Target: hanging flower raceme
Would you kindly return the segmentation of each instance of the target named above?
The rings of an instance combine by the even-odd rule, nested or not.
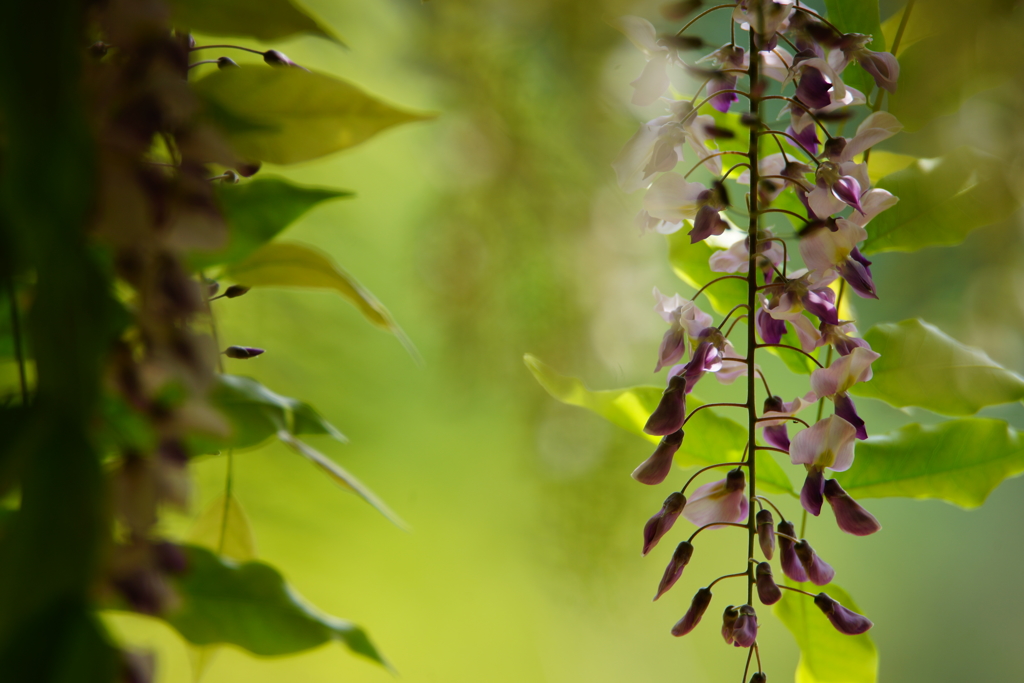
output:
[[[691,495],[683,512],[684,517],[699,527],[719,522],[739,523],[745,521],[748,515],[749,503],[746,494],[746,479],[742,469],[729,471],[725,479],[702,485]]]
[[[794,439],[789,450],[792,463],[805,465],[808,474],[801,492],[801,503],[806,510],[815,516],[819,515],[823,501],[824,479],[824,470],[845,471],[852,465],[854,454],[854,444],[856,429],[852,424],[837,415],[833,415],[798,433]]]
[[[848,392],[855,383],[869,381],[872,376],[871,364],[881,356],[869,348],[858,346],[847,354],[839,357],[829,367],[816,370],[811,374],[811,389],[820,398],[829,398],[834,401],[836,414],[855,427],[857,438],[862,440],[868,438],[864,422],[857,413],[854,403]]]

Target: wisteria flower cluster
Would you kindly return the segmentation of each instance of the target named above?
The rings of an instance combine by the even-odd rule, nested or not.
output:
[[[757,451],[781,452],[806,473],[799,501],[806,512],[817,517],[827,501],[840,530],[859,537],[879,531],[881,524],[829,475],[854,467],[856,443],[869,435],[849,393],[852,385],[872,379],[872,363],[880,357],[840,313],[847,290],[863,298],[877,298],[870,262],[860,251],[868,222],[899,200],[888,191],[871,186],[865,157],[871,148],[902,129],[895,117],[875,107],[848,138],[836,133],[869,98],[843,82],[844,71],[855,63],[870,74],[879,90],[894,92],[900,68],[893,55],[866,49],[870,36],[844,33],[798,0],[743,0],[702,11],[674,35],[661,36],[646,19],[625,16],[616,26],[644,53],[647,63],[633,84],[633,104],[644,106],[663,100],[669,112],[642,125],[613,164],[619,184],[627,191],[646,189],[637,225],[666,235],[686,228],[692,244],[714,237],[735,239],[728,249],[715,251],[708,267],[724,275],[707,283],[689,300],[655,291],[656,310],[669,325],[657,353],[655,372],[668,368],[666,390],[643,431],[662,438],[653,454],[636,468],[632,478],[649,486],[663,483],[685,438],[687,420],[704,408],[733,407],[747,411],[747,445],[742,461],[715,464],[698,471],[680,491],[672,492],[643,529],[643,554],[649,553],[683,516],[698,528],[674,550],[654,599],[673,588],[695,551],[695,538],[706,529],[746,528],[748,538],[748,564],[700,589],[671,633],[681,637],[696,627],[711,604],[713,586],[724,579],[746,577],[745,603],[724,608],[722,633],[725,643],[750,649],[747,668],[757,654],[755,681],[765,681],[757,648],[758,622],[753,593],[764,606],[777,603],[784,589],[806,594],[840,633],[855,635],[869,630],[873,623],[830,597],[775,582],[771,562],[777,558],[782,573],[794,582],[826,586],[836,575],[775,503],[758,493]],[[770,392],[768,381],[755,359],[758,349],[805,355],[817,364],[807,393],[788,401]],[[720,9],[732,10],[732,40],[696,60],[683,56],[704,46],[704,40],[685,33],[697,20]],[[744,280],[748,296],[718,323],[695,302],[705,289],[725,280]],[[687,413],[687,396],[708,373],[725,385],[746,378],[745,402],[704,404]],[[704,111],[730,112],[743,98],[750,104],[738,119],[750,134],[747,151],[719,150],[716,141],[735,135]],[[670,69],[680,69],[701,84],[692,99],[669,98]],[[786,235],[761,223],[772,213],[791,216],[795,234]],[[724,478],[686,491],[699,473],[716,468],[729,468]],[[698,1],[672,4],[672,18],[684,19],[701,8]],[[734,182],[751,187],[742,203],[730,197],[725,182],[735,172]],[[746,320],[745,355],[728,338],[739,321]],[[795,239],[804,268],[789,271],[789,245]],[[785,192],[796,196],[803,212],[777,207]],[[688,178],[702,166],[714,176],[708,186]],[[782,103],[779,125],[768,120],[768,104]],[[817,404],[818,418],[812,423],[796,415]],[[729,213],[746,217],[745,230],[733,225]],[[827,346],[827,361],[821,365],[815,350]],[[747,32],[746,47],[737,43],[738,32]],[[723,171],[728,157],[740,158]],[[689,171],[674,171],[682,161]]]

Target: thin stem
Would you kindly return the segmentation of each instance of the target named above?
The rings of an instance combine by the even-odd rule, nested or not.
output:
[[[718,577],[707,586],[709,590],[718,582],[725,579],[746,576],[748,572],[743,572],[741,573],[731,574]]]
[[[758,671],[762,673],[762,668],[759,651],[759,647],[756,641],[752,647],[752,648],[755,653],[758,666]]]
[[[794,44],[791,40],[782,33],[777,33],[776,35],[789,45],[794,51],[796,53],[800,52],[800,48]]]
[[[711,80],[713,80],[718,73],[746,73],[746,69],[716,69],[715,74],[705,79],[696,91],[690,102],[692,106]]]
[[[726,315],[720,324],[717,326],[719,330],[726,324],[731,317],[733,313],[742,308],[746,308],[749,315],[750,310],[749,305],[744,303],[745,304],[739,304],[733,307]]]
[[[724,151],[720,151],[703,158],[688,171],[683,178],[687,178],[694,172],[710,159],[731,154],[736,155],[746,156],[746,153],[735,151],[728,150]]]
[[[745,163],[746,162],[741,162],[731,167],[722,175],[721,180],[726,180],[733,170],[740,167],[744,167],[748,169],[750,168],[749,164]]]
[[[728,275],[726,276],[719,277],[707,283],[703,286],[691,297],[691,301],[695,301],[698,296],[705,291],[705,289],[718,282],[730,279],[747,280],[744,277],[735,275]]]
[[[721,463],[704,467],[699,470],[690,477],[679,493],[684,494],[689,485],[693,482],[696,477],[706,471],[720,467],[733,466],[738,467],[746,465],[742,462],[731,462],[727,463]]]
[[[740,321],[749,319],[749,316],[746,314],[739,316],[733,321],[728,330],[724,335],[727,339],[731,333],[733,329]],[[742,360],[745,362],[745,359]]]
[[[754,647],[748,648],[748,653],[742,679],[742,683],[746,683],[747,679],[747,675],[749,672],[749,668],[753,655]]]
[[[800,418],[793,416],[785,416],[783,417],[763,417],[758,419],[758,422],[766,421],[779,420],[791,420],[800,423],[806,427],[811,427],[808,423]]]
[[[233,490],[233,473],[234,469],[233,464],[233,448],[229,448],[227,452],[227,468],[224,495],[224,504],[222,510],[222,515],[218,545],[218,554],[223,555],[225,546],[230,506]]]
[[[693,110],[686,117],[695,116],[699,109],[705,104],[715,97],[722,94],[732,93],[742,95],[750,100],[751,96],[750,93],[736,89],[725,89],[717,91],[714,95],[706,96],[699,104],[694,106]]]
[[[783,584],[779,584],[779,588],[780,588],[802,594],[813,598],[817,597],[816,594],[811,593],[803,590],[787,586]]]
[[[724,4],[713,7],[703,12],[695,17],[678,31],[677,35],[680,35],[697,21],[706,15],[723,8],[733,8],[737,6],[735,3],[733,4]]]
[[[771,391],[769,387],[766,379],[762,371],[759,368],[756,373],[761,377],[766,393],[769,397],[775,395]]]
[[[25,362],[21,343],[22,339],[20,319],[15,288],[13,278],[9,277],[6,282],[10,306],[10,314],[15,357],[18,368],[21,397],[23,406],[28,406],[29,398]]]
[[[202,60],[188,65],[188,70],[189,70],[200,65],[207,64],[217,64],[219,60]]]
[[[804,509],[802,515],[800,533],[800,537],[805,537],[806,526],[808,519],[808,513],[806,509]]]
[[[748,408],[747,404],[727,403],[710,403],[699,406],[690,412],[683,422],[683,426],[698,412],[704,409],[716,407],[731,407]]]
[[[757,344],[758,348],[784,348],[792,350],[802,354],[813,361],[819,368],[825,367],[815,357],[799,348],[783,344]]]
[[[777,237],[773,237],[769,238],[764,238],[763,241],[770,242],[779,242],[782,246],[784,253],[783,269],[784,269],[782,274],[784,279],[786,279],[786,270],[789,259],[788,254],[788,246],[783,238]],[[776,177],[775,175],[770,177]]]
[[[761,131],[758,135],[764,135],[769,134],[775,136],[783,136],[789,139],[807,155],[810,160],[814,162],[816,166],[820,166],[820,161],[794,136],[786,132],[770,129],[765,131]]]
[[[749,525],[732,522],[715,522],[704,525],[699,528],[689,537],[688,542],[692,543],[693,539],[700,533],[705,530],[712,527],[726,526],[747,529]]]
[[[764,99],[777,99],[785,101],[798,106],[804,110],[821,129],[828,139],[832,139],[833,137],[827,129],[825,125],[820,120],[809,108],[797,99],[779,95],[764,96]]]
[[[794,543],[800,543],[799,539],[795,538],[794,537],[787,534],[776,532],[776,535],[779,537],[784,538],[793,542]]]
[[[768,213],[782,213],[790,215],[800,219],[806,224],[811,222],[807,218],[795,212],[789,210],[776,208],[769,208],[761,210],[761,214]]]
[[[766,497],[762,496],[758,496],[757,499],[766,503],[773,508],[778,515],[781,521],[785,520],[785,516],[784,516],[776,505]]]
[[[845,34],[844,33],[818,13],[806,7],[795,5],[794,10],[802,11],[815,17],[831,28],[841,36]]]
[[[262,56],[266,53],[262,51],[250,48],[235,45],[225,44],[214,44],[212,45],[197,46],[190,48],[190,52],[207,49],[223,48],[226,49],[235,49],[257,54]]]
[[[782,453],[789,455],[789,451],[784,450],[779,448],[767,446],[755,446],[755,450],[764,450],[777,452]]]

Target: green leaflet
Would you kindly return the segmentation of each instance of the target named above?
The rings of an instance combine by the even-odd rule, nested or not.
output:
[[[229,227],[229,242],[226,248],[214,253],[197,253],[190,259],[194,268],[201,269],[220,264],[231,264],[240,262],[276,236],[313,207],[330,199],[352,197],[353,193],[341,190],[297,186],[281,178],[263,177],[239,184],[217,184],[217,195],[226,221]]]
[[[945,415],[971,415],[986,406],[1024,400],[1024,378],[998,365],[979,350],[961,344],[933,326],[918,319],[910,319],[902,322],[876,325],[863,336],[881,356],[873,365],[873,377],[870,382],[857,383],[851,390],[855,395],[880,399],[896,407],[917,406]]]
[[[298,3],[291,0],[261,0],[257,3],[246,0],[170,0],[174,25],[181,28],[214,35],[252,37],[262,41],[274,41],[299,33],[311,33],[342,43],[337,34]]]
[[[230,264],[224,271],[225,275],[246,286],[287,286],[332,289],[358,308],[361,313],[374,325],[395,335],[413,357],[418,359],[418,354],[411,342],[386,309],[373,295],[325,254],[315,249],[297,243],[274,242],[265,245],[240,263]]]
[[[227,505],[223,494],[213,500],[195,521],[189,534],[189,540],[193,543],[207,548],[228,559],[243,562],[255,559],[257,555],[255,536],[248,517],[235,496],[227,497]]]
[[[825,0],[828,20],[845,33],[858,33],[870,35],[874,38],[867,46],[871,50],[882,52],[886,50],[886,42],[880,22],[879,8],[877,0]],[[875,88],[873,77],[855,63],[848,66],[842,77],[844,82],[867,95]]]
[[[796,683],[873,683],[877,680],[878,658],[876,647],[868,634],[852,636],[842,634],[834,628],[810,597],[789,591],[783,591],[783,599],[773,607],[773,612],[792,633],[800,649],[801,654],[796,674]],[[847,593],[833,583],[820,588],[810,584],[797,584],[787,580],[786,584],[812,592],[824,592],[848,609],[860,613],[859,609]]]
[[[684,223],[684,228],[677,232],[667,236],[669,248],[669,260],[677,276],[693,288],[698,289],[715,279],[729,274],[710,271],[709,258],[716,250],[703,241],[692,245],[687,234],[689,223]],[[724,315],[735,306],[747,302],[747,290],[744,281],[731,279],[713,284],[705,290],[704,294],[717,312]]]
[[[184,546],[188,559],[188,571],[173,582],[182,604],[164,618],[190,642],[200,645],[233,644],[261,656],[284,655],[303,651],[331,641],[341,642],[352,651],[385,666],[389,666],[362,629],[351,623],[322,613],[310,606],[289,587],[276,569],[261,562],[236,563],[218,557],[211,551],[195,546]]]
[[[354,85],[332,77],[295,68],[274,68],[262,66],[244,66],[240,68],[219,70],[195,82],[193,86],[198,95],[207,102],[214,118],[237,153],[250,159],[280,164],[292,164],[313,159],[354,146],[385,129],[403,123],[427,119],[433,116],[400,110],[367,94]]]
[[[880,179],[878,186],[889,191],[899,198],[899,202],[870,221],[866,227],[869,236],[862,249],[866,254],[890,251],[913,251],[929,246],[959,244],[974,230],[993,224],[1010,216],[1020,206],[1009,184],[1005,166],[997,159],[983,155],[967,147],[960,147],[940,159],[920,160],[904,169]]]
[[[654,443],[660,442],[660,438],[643,433],[643,427],[660,400],[663,388],[645,386],[611,390],[591,390],[579,379],[559,374],[534,356],[527,354],[523,360],[536,379],[551,396],[564,403],[588,409],[627,431]],[[719,415],[712,409],[705,409],[696,414],[687,425],[686,434],[675,461],[683,467],[702,466],[741,459],[746,443],[746,430],[737,422]],[[758,451],[756,460],[758,484],[775,492],[795,493],[786,473],[766,451]],[[692,410],[704,403],[691,394],[687,399],[688,410]]]
[[[1000,420],[970,418],[952,420],[929,426],[910,424],[893,433],[874,437],[857,445],[855,463],[852,469],[835,476],[854,498],[881,497],[938,498],[967,509],[978,507],[1001,482],[1024,472],[1024,441],[1021,434]]]

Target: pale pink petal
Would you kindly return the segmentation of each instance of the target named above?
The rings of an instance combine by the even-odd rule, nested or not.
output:
[[[688,500],[682,515],[698,527],[717,522],[732,522],[741,523],[746,520],[749,511],[747,498],[743,489],[732,491],[726,489],[726,479],[706,484],[698,488]]]
[[[898,203],[899,199],[886,190],[878,188],[872,188],[862,195],[861,200],[861,205],[864,210],[864,216],[857,212],[853,212],[848,220],[855,225],[863,227],[874,217]]]
[[[818,422],[810,428],[800,431],[792,440],[790,449],[791,463],[809,465],[821,470],[828,468],[840,471],[850,468],[853,458],[853,444],[856,434],[856,428],[844,419],[834,415]]]
[[[871,376],[871,363],[878,358],[879,354],[867,348],[857,347],[850,354],[836,358],[829,367],[816,370],[811,375],[810,384],[813,391],[819,396],[833,396],[841,392],[848,391],[855,383],[868,380]]]
[[[709,262],[710,270],[714,272],[733,273],[739,272],[744,273],[748,272],[749,264],[749,254],[746,238],[739,240],[735,243],[725,250],[718,250],[710,257]]]
[[[668,221],[675,222],[695,218],[698,208],[698,196],[707,189],[704,185],[697,183],[691,183],[684,179],[682,175],[675,173],[666,173],[657,179],[651,186],[643,200],[644,209],[652,216]]]
[[[846,204],[834,196],[830,190],[824,187],[816,186],[808,195],[808,200],[811,210],[814,214],[820,218],[826,218],[840,211],[845,208]]]
[[[651,160],[655,144],[658,139],[658,128],[652,121],[642,125],[638,131],[628,141],[612,164],[618,184],[626,192],[632,192],[648,185],[647,181],[649,177],[644,170]]]
[[[842,154],[840,161],[850,161],[856,156],[877,144],[891,137],[903,129],[903,125],[891,113],[884,111],[878,111],[869,115],[858,128],[855,136],[847,142]]]
[[[657,32],[654,26],[647,20],[638,16],[626,15],[610,21],[610,25],[621,32],[647,57],[657,52],[666,51],[666,47],[657,44]]]
[[[670,81],[667,70],[667,52],[653,54],[645,66],[639,77],[629,84],[635,89],[631,101],[636,106],[648,106],[656,101],[663,95],[670,85]]]

